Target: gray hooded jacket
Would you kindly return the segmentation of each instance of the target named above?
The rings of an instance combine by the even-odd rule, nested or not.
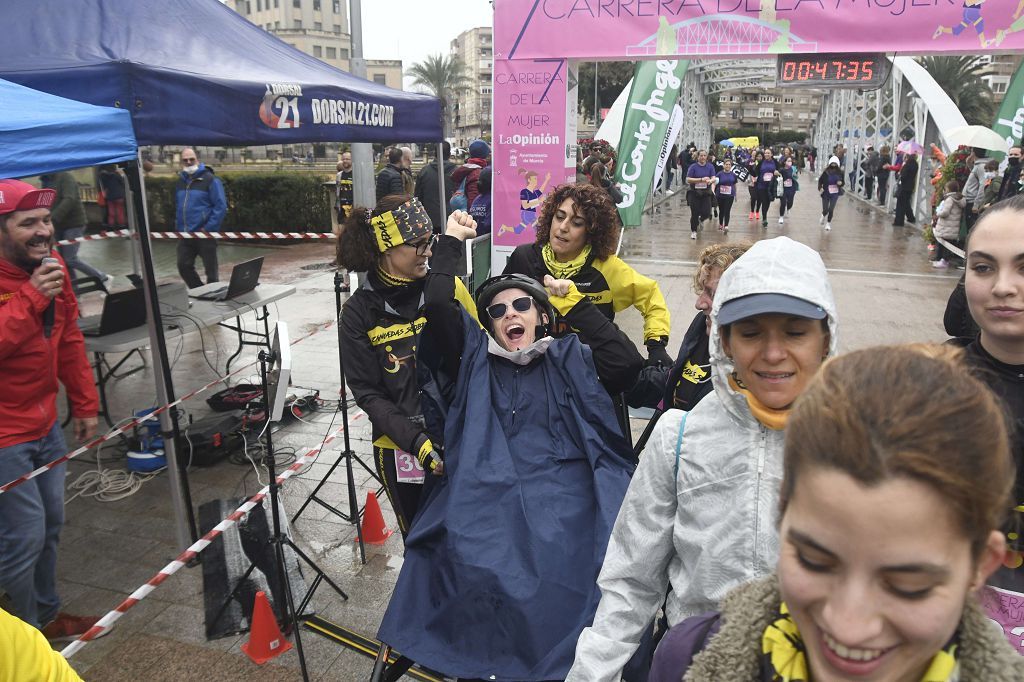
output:
[[[825,268],[817,252],[786,237],[759,241],[722,275],[713,305],[710,349],[714,390],[689,413],[671,409],[659,421],[644,452],[616,520],[598,582],[603,594],[592,626],[582,631],[567,682],[618,682],[623,667],[636,650],[641,636],[654,618],[671,584],[666,613],[670,626],[699,613],[715,610],[728,591],[754,578],[771,574],[775,569],[779,547],[776,519],[782,470],[783,432],[766,428],[754,418],[744,397],[729,386],[728,379],[734,369],[722,346],[717,319],[722,303],[756,293],[783,293],[815,303],[827,311],[830,336],[829,356],[835,353],[837,338],[835,303]]]

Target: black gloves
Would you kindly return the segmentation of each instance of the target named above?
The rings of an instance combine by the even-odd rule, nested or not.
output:
[[[673,364],[673,360],[666,351],[667,337],[659,337],[650,339],[645,342],[648,354],[648,359],[644,366],[661,365],[667,368]]]

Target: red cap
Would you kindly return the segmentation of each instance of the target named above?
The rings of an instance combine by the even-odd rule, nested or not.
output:
[[[27,183],[18,180],[9,179],[0,181],[0,215],[22,210],[30,210],[38,208],[50,208],[55,201],[56,193],[54,189],[39,189]]]

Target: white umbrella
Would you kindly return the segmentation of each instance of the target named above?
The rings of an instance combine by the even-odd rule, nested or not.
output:
[[[952,147],[963,146],[972,147],[1004,153],[1009,150],[1009,145],[1004,137],[989,127],[978,125],[971,125],[953,128],[945,132],[945,139]]]

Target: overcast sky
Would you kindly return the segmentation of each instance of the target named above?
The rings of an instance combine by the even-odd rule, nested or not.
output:
[[[450,41],[466,30],[480,26],[491,26],[493,22],[491,6],[489,0],[362,0],[364,56],[369,59],[402,59],[404,70],[432,54],[448,54]],[[405,84],[406,89],[413,89],[407,78]]]

